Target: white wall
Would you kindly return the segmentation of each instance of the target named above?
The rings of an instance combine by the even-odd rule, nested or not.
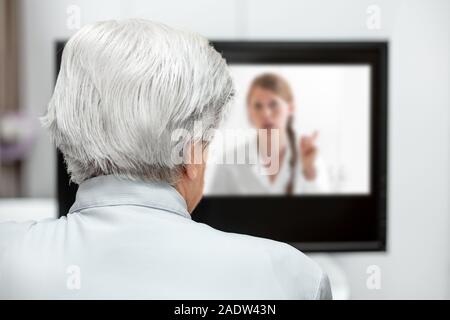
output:
[[[154,19],[179,27],[186,27],[215,39],[283,39],[292,40],[321,39],[325,40],[386,39],[390,41],[389,70],[389,209],[388,253],[361,253],[335,254],[336,260],[348,274],[353,298],[369,299],[392,298],[449,298],[450,272],[449,166],[450,74],[449,58],[450,2],[446,0],[382,1],[350,0],[344,1],[244,0],[224,1],[193,0],[189,1],[161,0],[156,1],[104,0],[99,1],[51,0],[42,1],[22,0],[21,79],[21,104],[33,114],[42,115],[51,94],[54,75],[54,40],[69,37],[74,32],[66,27],[66,10],[69,5],[80,5],[82,24],[96,20],[137,16]],[[46,196],[54,194],[54,153],[46,135],[40,131],[35,149],[26,168],[25,185],[30,196]],[[366,285],[366,268],[373,264],[380,266],[382,274],[382,290],[367,290]],[[376,3],[381,9],[381,30],[369,30],[366,26],[366,7]]]

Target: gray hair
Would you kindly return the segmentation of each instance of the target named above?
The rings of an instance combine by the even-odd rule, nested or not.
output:
[[[72,181],[78,184],[89,178],[108,174],[152,181],[163,181],[174,184],[179,177],[183,163],[175,163],[171,153],[179,144],[186,145],[192,142],[192,136],[185,137],[180,141],[173,141],[171,133],[175,130],[182,129],[192,133],[195,122],[200,121],[202,125],[201,139],[211,129],[217,128],[223,117],[224,111],[233,96],[233,83],[225,60],[203,37],[190,32],[175,30],[162,24],[144,20],[128,19],[130,20],[100,22],[83,27],[67,43],[63,51],[61,67],[53,95],[48,106],[47,114],[41,119],[44,126],[49,129],[53,141],[63,154]]]

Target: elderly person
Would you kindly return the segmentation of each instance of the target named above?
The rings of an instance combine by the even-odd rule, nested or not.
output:
[[[303,254],[287,244],[260,238],[218,231],[204,224],[194,222],[189,215],[202,197],[208,132],[217,127],[233,94],[232,80],[224,60],[205,39],[195,34],[175,30],[161,24],[139,20],[101,22],[84,27],[71,38],[64,49],[61,67],[54,93],[43,121],[57,146],[63,152],[72,181],[80,185],[76,200],[66,217],[35,222],[0,224],[0,298],[115,299],[125,298],[188,299],[320,299],[331,297],[328,279],[319,267]],[[173,136],[175,131],[192,132],[196,121],[202,122],[201,132]],[[200,153],[199,161],[188,161]]]

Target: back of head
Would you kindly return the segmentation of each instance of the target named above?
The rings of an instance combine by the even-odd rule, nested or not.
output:
[[[179,31],[159,23],[132,19],[132,20],[100,22],[84,27],[69,40],[64,49],[60,71],[54,93],[42,122],[49,130],[54,141],[63,154],[73,181],[79,183],[91,177],[110,174],[137,179],[175,183],[180,173],[182,163],[178,163],[173,155],[178,146],[192,142],[193,136],[186,135],[177,140],[173,139],[173,131],[181,129],[192,133],[195,121],[202,121],[201,131],[197,138],[201,140],[208,130],[218,126],[233,92],[233,85],[225,60],[210,45],[207,40],[194,33]]]

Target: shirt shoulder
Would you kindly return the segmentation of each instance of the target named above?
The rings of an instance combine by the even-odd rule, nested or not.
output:
[[[238,261],[243,271],[253,269],[252,276],[256,275],[261,272],[261,281],[275,283],[283,294],[283,299],[328,299],[332,297],[329,288],[328,278],[319,265],[299,250],[288,244],[274,240],[246,235],[219,231],[206,225],[210,233],[216,233],[216,235],[210,237],[211,242],[219,245],[218,251],[227,252],[234,261]],[[229,250],[221,250],[222,247],[234,249],[230,252]],[[220,240],[214,241],[217,236]]]
[[[24,235],[31,227],[37,223],[36,221],[17,222],[11,221],[0,223],[0,247]]]
[[[63,217],[58,219],[52,218],[43,219],[38,221],[32,220],[21,222],[11,221],[0,223],[0,254],[10,248],[18,245],[27,243],[39,245],[39,241],[47,238],[54,233],[48,231],[54,231],[60,228],[66,219]]]
[[[10,221],[12,222],[6,222],[0,223],[0,262],[3,261],[5,256],[8,249],[13,249],[17,244],[19,240],[24,238],[26,233],[36,222],[34,221],[20,222],[16,222]]]
[[[290,299],[306,299],[310,300],[321,299],[327,299],[332,296],[328,294],[329,288],[328,278],[319,265],[299,250],[288,244],[276,241],[266,240],[263,245],[267,248],[267,253],[270,258],[270,262],[273,270],[273,274],[278,280],[280,284],[284,289]]]

